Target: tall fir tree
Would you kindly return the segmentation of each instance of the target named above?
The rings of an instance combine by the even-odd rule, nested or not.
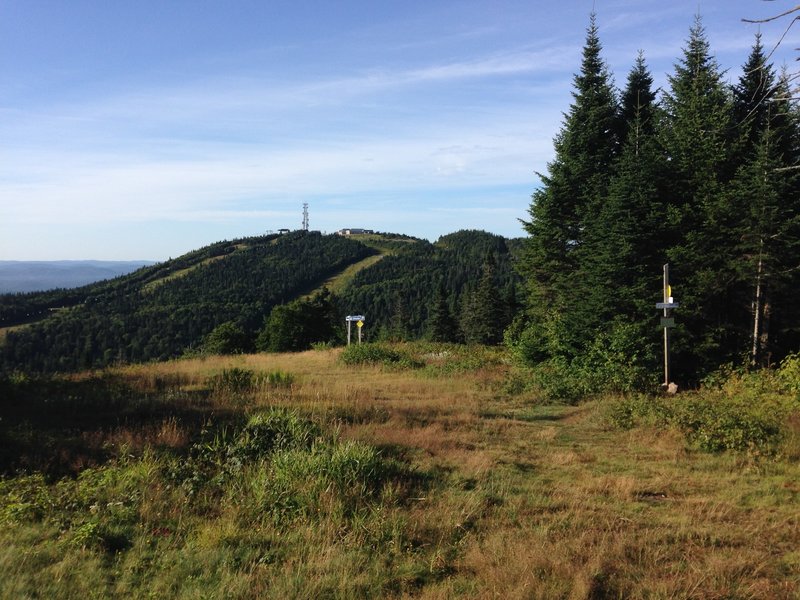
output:
[[[622,150],[614,165],[608,191],[600,211],[592,221],[586,223],[587,251],[582,267],[584,280],[589,283],[588,293],[584,298],[588,309],[593,312],[599,325],[617,318],[639,324],[643,332],[647,331],[653,315],[652,305],[659,289],[660,269],[663,259],[663,240],[661,228],[666,212],[665,193],[664,158],[655,138],[654,121],[656,110],[653,81],[641,53],[629,75],[623,98],[621,113],[624,117]]]
[[[611,166],[618,149],[619,120],[616,96],[609,72],[601,56],[602,47],[598,35],[596,17],[592,13],[583,50],[581,68],[574,80],[573,101],[560,132],[554,141],[555,158],[548,166],[548,175],[540,175],[543,186],[534,193],[529,211],[530,220],[523,222],[529,236],[519,266],[528,286],[528,314],[533,328],[554,317],[548,312],[565,313],[580,312],[579,300],[585,287],[580,268],[583,252],[585,224],[593,219],[600,209],[608,187]],[[568,352],[577,353],[585,338],[588,325],[576,316],[563,331],[567,338],[561,347],[572,348]]]
[[[434,296],[433,303],[428,322],[428,335],[432,341],[441,342],[456,342],[458,338],[458,326],[450,308],[448,301],[448,294],[442,285],[438,287]]]
[[[503,339],[503,332],[508,323],[506,319],[508,312],[507,307],[500,297],[495,276],[496,266],[493,257],[488,257],[483,265],[481,276],[477,288],[464,297],[460,322],[462,336],[465,342],[471,344],[484,344],[495,345],[500,343]]]
[[[723,82],[720,68],[710,52],[710,46],[699,15],[692,26],[682,57],[676,65],[674,74],[669,77],[670,88],[664,97],[665,116],[660,122],[660,138],[667,155],[668,176],[670,181],[668,216],[664,232],[673,286],[682,303],[679,327],[673,337],[675,370],[690,380],[730,359],[740,345],[739,331],[731,325],[737,320],[730,296],[735,290],[735,266],[732,257],[736,226],[726,203],[726,190],[734,163],[735,137],[732,125],[730,96]]]
[[[778,80],[771,65],[767,61],[758,35],[739,82],[734,88],[734,112],[740,134],[739,143],[740,164],[730,190],[730,210],[739,217],[736,253],[739,285],[737,303],[742,315],[740,326],[743,338],[749,340],[748,353],[751,366],[769,364],[797,346],[798,328],[795,294],[800,282],[800,181],[798,175],[798,122],[790,100],[789,88],[785,80]]]

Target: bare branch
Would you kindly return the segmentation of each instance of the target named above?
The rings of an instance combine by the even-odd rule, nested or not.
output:
[[[743,22],[752,23],[765,23],[770,22],[800,11],[800,5],[798,5],[778,15],[777,15],[763,19],[742,19]]]

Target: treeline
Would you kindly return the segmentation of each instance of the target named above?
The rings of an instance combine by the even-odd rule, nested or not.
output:
[[[669,262],[673,295],[680,304],[673,333],[673,373],[682,384],[691,384],[725,363],[768,366],[800,347],[800,306],[796,299],[800,278],[800,116],[791,96],[789,75],[774,70],[757,35],[739,81],[726,85],[699,17],[691,28],[687,42],[663,93],[656,91],[643,54],[636,59],[623,90],[616,90],[604,60],[596,22],[592,15],[580,68],[574,80],[573,100],[555,142],[555,157],[541,177],[543,186],[534,193],[525,227],[529,235],[519,264],[526,283],[526,309],[509,330],[506,338],[524,362],[535,366],[541,379],[554,382],[588,372],[582,384],[592,389],[633,386],[658,381],[661,331],[655,304],[662,299],[662,265]]]
[[[288,235],[253,238],[216,244],[167,263],[138,271],[130,276],[82,289],[77,293],[65,293],[62,298],[72,305],[39,322],[8,334],[0,352],[0,366],[6,370],[17,368],[38,371],[64,371],[103,366],[116,362],[133,362],[168,359],[202,347],[213,330],[224,324],[243,331],[252,339],[274,306],[285,303],[314,288],[326,278],[376,251],[344,237],[297,232]],[[55,308],[58,298],[53,294],[2,297],[11,320],[26,310],[25,306]]]
[[[463,341],[489,344],[502,342],[503,331],[518,308],[517,293],[519,278],[513,267],[513,255],[508,246],[517,247],[502,237],[480,231],[462,231],[442,237],[434,244],[424,241],[406,244],[394,254],[385,257],[375,265],[358,273],[337,300],[342,312],[350,314],[365,314],[369,339],[413,339],[425,337],[441,341]]]

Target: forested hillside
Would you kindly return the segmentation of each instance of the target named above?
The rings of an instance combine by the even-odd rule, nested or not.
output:
[[[513,259],[507,241],[500,236],[478,231],[461,231],[442,237],[434,244],[424,241],[407,244],[375,265],[357,274],[348,288],[342,292],[339,303],[343,311],[367,316],[371,338],[392,338],[399,339],[431,337],[440,341],[462,340],[471,342],[494,343],[501,341],[503,332],[517,308],[516,289],[518,278],[513,269]]]
[[[6,328],[4,340],[0,340],[0,358],[3,370],[66,371],[103,366],[114,363],[162,360],[194,352],[228,353],[254,350],[279,351],[307,349],[312,342],[342,341],[345,313],[367,315],[366,339],[411,339],[424,337],[440,341],[462,341],[495,344],[502,342],[503,331],[517,309],[517,278],[509,246],[518,248],[520,243],[480,231],[462,231],[441,238],[436,244],[397,235],[377,235],[366,241],[303,232],[222,242],[117,279],[76,289],[0,296],[0,328]],[[346,277],[337,296],[317,287],[355,263],[381,251],[382,259]]]
[[[129,276],[75,290],[0,296],[0,326],[5,327],[41,318],[38,322],[8,333],[0,350],[3,368],[43,371],[70,370],[106,365],[117,361],[135,362],[175,357],[200,344],[215,327],[230,322],[248,333],[258,328],[273,307],[312,289],[328,276],[375,252],[362,244],[341,237],[298,232],[288,235],[259,237],[218,243],[162,264],[140,270]]]
[[[654,304],[662,299],[662,265],[669,262],[674,300],[680,303],[672,336],[675,377],[683,384],[692,384],[726,363],[756,367],[773,364],[800,347],[800,312],[796,297],[800,284],[800,117],[790,90],[790,75],[776,73],[758,36],[737,83],[727,85],[723,69],[717,62],[698,16],[666,89],[659,95],[642,54],[635,61],[623,90],[617,91],[603,59],[598,29],[592,16],[573,93],[574,100],[554,144],[556,154],[533,197],[526,228],[529,235],[520,265],[527,287],[527,310],[508,334],[519,358],[537,368],[542,380],[560,384],[581,373],[584,381],[563,395],[579,395],[589,390],[639,387],[658,379],[661,333]]]

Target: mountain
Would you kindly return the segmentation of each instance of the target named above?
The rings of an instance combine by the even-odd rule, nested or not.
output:
[[[37,371],[68,371],[107,365],[116,362],[135,362],[173,358],[198,345],[218,325],[232,321],[250,332],[257,329],[272,308],[311,290],[327,278],[375,252],[373,248],[340,236],[301,231],[282,235],[274,235],[219,242],[170,261],[141,269],[127,276],[70,290],[0,296],[0,328],[29,324],[7,332],[0,353],[0,370],[19,369]]]
[[[513,305],[517,278],[513,268],[513,252],[518,246],[515,241],[481,231],[458,231],[442,237],[435,244],[419,239],[400,246],[378,263],[357,273],[347,287],[340,292],[340,306],[345,310],[366,316],[374,337],[415,338],[423,337],[429,333],[430,321],[437,294],[441,293],[453,320],[460,321],[463,315],[465,302],[475,293],[485,269],[492,269],[491,277],[501,297],[499,302]],[[508,323],[510,314],[495,325],[501,332]],[[513,312],[516,306],[503,306],[508,313]]]
[[[70,261],[8,261],[0,260],[0,294],[34,292],[62,288],[74,288],[128,274],[142,267],[156,264],[152,261],[96,261],[92,260]]]
[[[416,338],[427,334],[437,293],[447,304],[454,320],[458,321],[466,302],[476,297],[480,281],[491,279],[504,298],[514,295],[515,276],[511,267],[514,242],[483,232],[458,232],[433,243],[401,235],[383,234],[345,236],[299,231],[287,234],[272,235],[219,242],[166,262],[144,267],[126,276],[81,287],[23,294],[0,295],[0,371],[20,370],[37,372],[70,371],[104,366],[117,362],[138,362],[174,358],[203,347],[212,332],[221,326],[254,341],[274,307],[300,301],[325,287],[333,291],[333,305],[343,314],[366,314],[367,320],[366,337]],[[514,307],[504,301],[504,323]],[[495,325],[502,332],[503,322]]]

